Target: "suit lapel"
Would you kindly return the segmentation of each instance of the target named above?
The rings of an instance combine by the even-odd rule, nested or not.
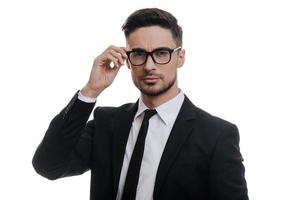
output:
[[[170,168],[176,159],[178,154],[189,135],[192,131],[193,127],[193,120],[195,117],[195,113],[194,106],[185,95],[185,99],[172,129],[161,158],[157,173],[156,178],[153,196],[154,199],[157,199],[158,195]]]
[[[122,110],[119,114],[114,120],[114,127],[112,133],[113,133],[112,150],[112,166],[113,170],[114,188],[114,195],[116,196],[118,189],[118,185],[124,156],[126,147],[127,141],[131,127],[136,111],[137,111],[138,103],[136,102],[137,103],[131,105],[126,109]]]

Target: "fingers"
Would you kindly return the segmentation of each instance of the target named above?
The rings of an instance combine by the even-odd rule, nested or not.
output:
[[[108,59],[114,63],[114,66],[119,67],[122,65],[124,65],[125,62],[124,62],[127,58],[126,52],[124,47],[118,47],[111,45],[112,46],[108,47],[107,52],[108,50],[107,54],[108,53],[107,55]]]
[[[119,67],[121,64],[122,66],[122,64],[117,57],[113,56],[112,54],[108,54],[107,57],[110,62],[109,63],[110,67],[115,67],[114,66]],[[111,61],[113,64],[113,66],[112,66],[111,65]]]
[[[108,47],[103,53],[96,57],[95,61],[95,65],[98,66],[106,68],[113,68],[117,67],[118,68],[123,65],[125,64],[125,60],[128,59],[127,56],[126,52],[125,47],[117,47],[112,45]]]
[[[121,56],[125,59],[127,59],[127,55],[126,52],[125,47],[118,47],[111,45],[109,48],[118,53],[122,55]]]
[[[111,49],[110,52],[113,57],[116,58],[116,59],[122,66],[124,63],[124,61],[121,53],[116,52],[115,50]]]

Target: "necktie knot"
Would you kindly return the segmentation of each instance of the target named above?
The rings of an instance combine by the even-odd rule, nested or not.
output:
[[[158,112],[154,109],[147,109],[143,112],[145,113],[144,116],[144,120],[149,120],[152,116],[156,114]]]

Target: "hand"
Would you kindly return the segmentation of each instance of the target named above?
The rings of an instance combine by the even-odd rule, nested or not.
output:
[[[111,85],[119,70],[122,65],[124,65],[125,61],[127,58],[125,47],[118,47],[111,45],[104,52],[94,59],[93,67],[92,68],[88,83],[87,83],[81,91],[81,92],[84,96],[96,98],[104,89]],[[111,67],[111,63],[113,63],[114,67]]]

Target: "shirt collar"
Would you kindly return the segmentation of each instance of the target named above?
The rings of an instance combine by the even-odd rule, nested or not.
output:
[[[184,94],[181,89],[180,91],[176,96],[159,106],[155,108],[159,116],[166,125],[168,125],[172,122],[174,122],[177,117],[177,116],[182,105],[184,100]],[[134,119],[135,119],[141,115],[146,109],[150,109],[144,104],[140,96],[138,103],[138,109],[137,111]]]

